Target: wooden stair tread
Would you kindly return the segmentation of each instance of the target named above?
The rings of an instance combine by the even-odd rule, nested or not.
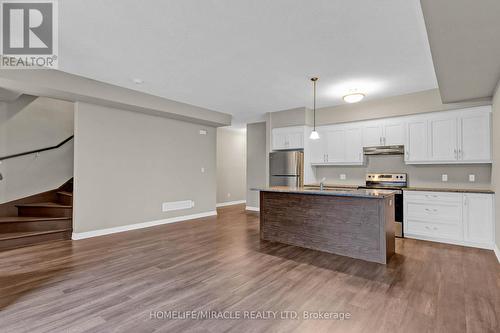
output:
[[[17,207],[39,207],[58,208],[72,208],[72,205],[64,205],[59,203],[53,202],[42,202],[40,203],[19,204],[15,206]]]
[[[73,229],[56,229],[58,230],[42,231],[18,232],[0,233],[0,241],[27,237],[31,237],[35,236],[51,234],[65,232],[71,231]]]
[[[67,220],[72,218],[66,217],[34,217],[16,216],[12,216],[10,217],[0,217],[0,223],[4,223],[23,222],[31,222],[44,221],[63,220]]]
[[[58,191],[57,193],[62,195],[71,196],[72,198],[73,194],[72,192],[64,191]]]

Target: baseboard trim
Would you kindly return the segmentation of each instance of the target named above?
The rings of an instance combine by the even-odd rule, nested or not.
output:
[[[245,204],[246,202],[246,200],[239,200],[237,201],[233,201],[218,203],[217,202],[216,207],[221,207],[235,205],[241,204]]]
[[[206,212],[189,215],[181,216],[158,220],[140,223],[128,225],[97,230],[77,233],[73,232],[72,235],[72,240],[78,240],[100,236],[117,233],[129,231],[151,227],[160,225],[173,223],[217,215],[217,213],[215,210]]]
[[[456,245],[460,246],[477,248],[489,250],[494,250],[494,245],[481,244],[462,241],[444,239],[440,238],[432,237],[428,236],[416,235],[405,233],[404,237],[406,238],[420,240],[435,242],[439,243],[443,243],[452,245]]]
[[[494,250],[495,254],[499,263],[500,263],[500,250],[496,244],[495,243]]]
[[[253,211],[258,212],[260,211],[260,208],[258,207],[246,206],[246,208],[245,209],[249,211]]]

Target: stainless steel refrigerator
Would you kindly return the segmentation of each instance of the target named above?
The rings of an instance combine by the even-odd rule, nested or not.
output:
[[[302,151],[278,151],[276,152],[271,152],[269,157],[270,165],[270,186],[291,186],[296,187],[303,186],[304,172],[304,156]]]

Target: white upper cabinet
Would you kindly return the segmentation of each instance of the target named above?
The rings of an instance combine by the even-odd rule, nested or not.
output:
[[[393,120],[385,120],[383,127],[383,141],[384,145],[405,145],[406,122],[402,119],[395,119]]]
[[[430,160],[437,162],[446,162],[455,161],[458,159],[457,124],[457,118],[454,114],[450,116],[445,114],[443,115],[434,116],[429,120],[430,142]]]
[[[363,149],[363,142],[362,129],[359,125],[358,127],[347,127],[345,130],[345,162],[348,163],[352,162],[354,164],[361,164],[364,162]]]
[[[407,134],[405,148],[405,162],[410,163],[410,162],[428,160],[428,131],[427,120],[421,119],[413,119],[408,121],[407,126]]]
[[[458,154],[461,161],[472,162],[491,162],[492,153],[491,152],[491,115],[486,108],[485,111],[476,110],[473,112],[467,112],[463,114],[460,120],[459,129],[460,135],[459,150]]]
[[[392,145],[404,145],[405,141],[405,122],[403,118],[395,118],[389,119],[371,121],[364,123],[363,130],[363,146],[368,147]]]
[[[416,115],[334,125],[322,126],[317,128],[320,140],[307,140],[311,158],[310,163],[314,165],[362,165],[365,160],[363,153],[363,147],[399,145],[404,145],[405,154],[404,161],[408,164],[454,164],[491,163],[492,157],[491,130],[491,105],[458,110],[428,113]],[[301,127],[301,131],[288,129],[284,132],[278,131],[283,129],[273,129],[273,149],[295,149],[303,147],[305,134]]]
[[[491,163],[491,106],[484,106],[465,109],[413,116],[408,124],[406,138],[407,143],[405,148],[406,154],[405,161],[409,164],[440,164]],[[427,146],[428,153],[423,153]]]
[[[304,140],[305,126],[293,126],[295,127],[290,127],[276,128],[272,129],[272,150],[279,150],[300,149],[304,149]]]
[[[341,127],[335,127],[337,126],[327,129],[326,133],[327,145],[327,163],[341,163],[345,161],[345,147],[346,143],[345,138],[345,129]]]
[[[366,147],[383,146],[383,126],[381,121],[372,121],[366,123],[363,127],[363,146]]]
[[[312,140],[307,137],[308,142],[308,146],[310,150],[310,162],[313,164],[320,164],[327,163],[327,145],[326,134],[323,127],[317,127],[316,129],[320,137],[320,138],[316,140]]]
[[[314,165],[361,165],[364,161],[363,153],[362,126],[357,124],[348,126],[344,125],[340,125],[322,126],[317,128],[318,133],[321,137],[317,140],[310,140],[309,145],[311,152],[311,163]]]

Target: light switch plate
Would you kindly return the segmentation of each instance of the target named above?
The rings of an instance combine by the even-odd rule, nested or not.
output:
[[[199,134],[202,135],[207,135],[207,131],[205,130],[199,130]]]
[[[205,173],[205,168],[203,167],[201,167],[201,173]]]
[[[469,182],[475,182],[475,174],[469,174]]]
[[[346,174],[340,174],[339,178],[342,180],[346,180]]]
[[[447,182],[448,180],[448,175],[446,174],[442,174],[442,180],[443,182]]]

